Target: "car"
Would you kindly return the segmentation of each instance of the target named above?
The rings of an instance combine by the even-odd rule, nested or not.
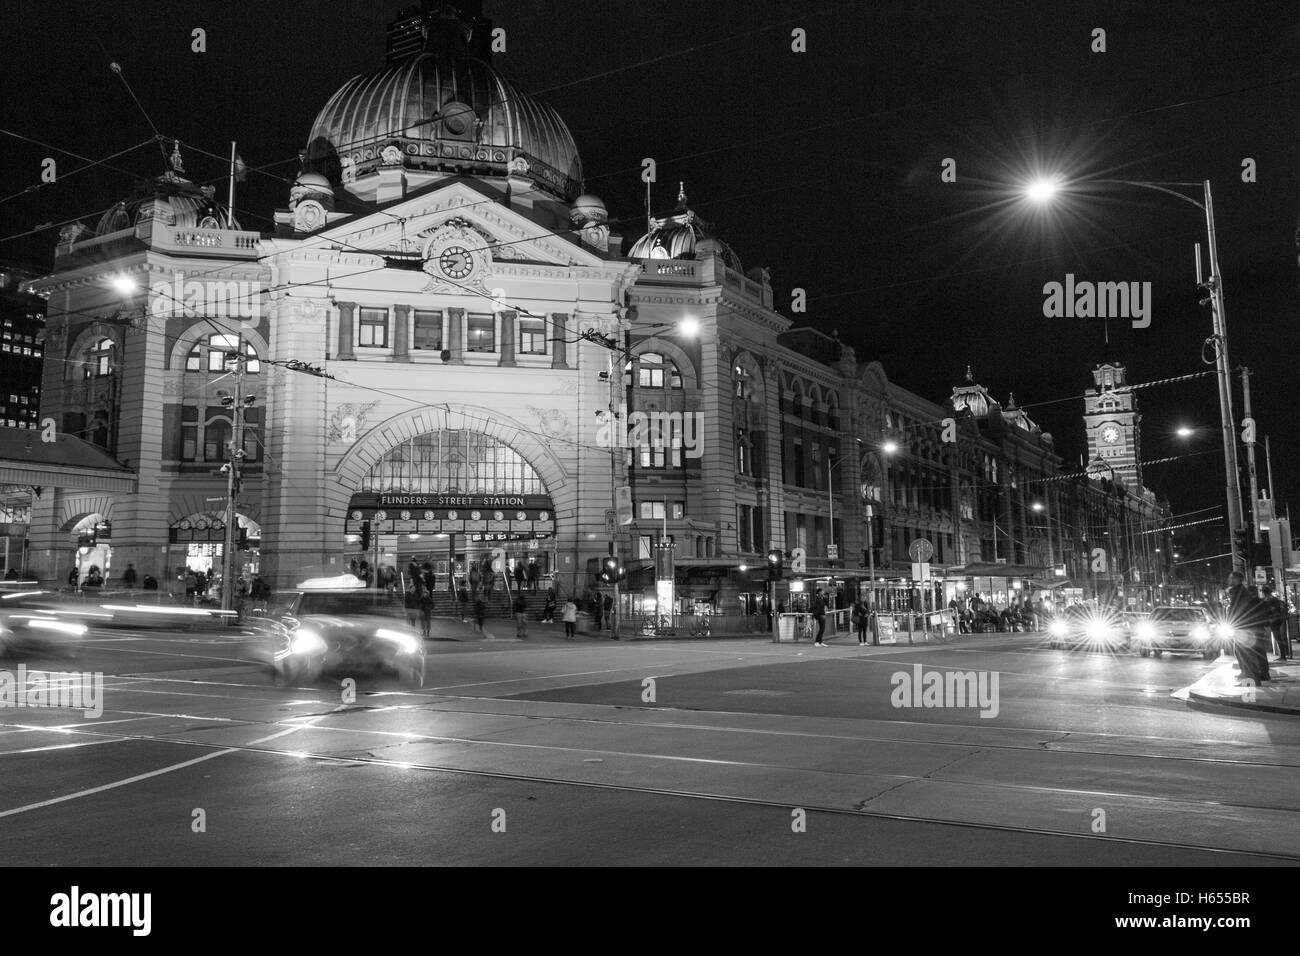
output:
[[[1133,630],[1132,646],[1143,658],[1154,654],[1158,658],[1164,651],[1200,654],[1205,660],[1212,660],[1230,646],[1231,629],[1216,625],[1206,610],[1199,607],[1158,607],[1153,610],[1149,618],[1136,624]]]
[[[291,684],[314,680],[321,675],[341,677],[375,673],[393,673],[405,688],[418,688],[424,685],[426,656],[423,637],[408,625],[407,611],[400,596],[383,589],[366,588],[362,586],[307,586],[281,595],[270,613],[270,628],[273,638],[271,665],[276,683]]]
[[[87,622],[96,616],[62,600],[59,593],[38,588],[21,589],[7,588],[0,591],[0,658],[24,654],[52,654],[71,659],[77,658],[88,630]]]
[[[1111,608],[1094,608],[1082,605],[1074,605],[1055,617],[1048,623],[1048,645],[1053,648],[1062,647],[1072,649],[1114,650],[1126,648],[1128,644],[1128,630],[1120,614]]]

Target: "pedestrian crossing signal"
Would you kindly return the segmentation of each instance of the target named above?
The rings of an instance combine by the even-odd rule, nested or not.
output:
[[[599,577],[602,582],[612,584],[622,580],[626,577],[626,570],[617,557],[611,555],[603,559]]]

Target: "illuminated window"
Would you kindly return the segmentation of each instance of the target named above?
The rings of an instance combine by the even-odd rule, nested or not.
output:
[[[233,362],[229,362],[229,358],[237,351],[239,336],[231,334],[212,334],[201,339],[187,355],[185,369],[191,371],[224,372],[233,367]],[[260,373],[260,362],[252,345],[245,342],[246,371],[251,374]]]
[[[92,345],[85,354],[85,377],[104,377],[113,373],[113,355],[115,344],[111,338],[101,338]]]
[[[495,314],[468,314],[467,319],[467,339],[466,352],[491,353],[496,352],[495,335]]]
[[[414,315],[414,335],[413,348],[419,350],[441,351],[443,347],[443,315],[441,311],[433,311],[415,310]]]
[[[521,317],[519,321],[519,333],[520,337],[519,350],[520,354],[546,354],[546,335],[543,321],[539,319],[530,319]]]

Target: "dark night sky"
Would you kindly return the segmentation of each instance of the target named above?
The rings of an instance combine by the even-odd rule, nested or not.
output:
[[[657,159],[656,210],[670,207],[682,179],[694,209],[713,223],[746,264],[770,266],[785,314],[794,286],[807,290],[809,323],[838,334],[901,384],[941,402],[969,365],[999,399],[1012,392],[1075,463],[1082,448],[1081,401],[1033,405],[1081,393],[1104,346],[1100,319],[1044,319],[1042,286],[1071,272],[1081,279],[1153,283],[1153,322],[1147,330],[1111,323],[1112,351],[1136,382],[1197,371],[1211,320],[1194,286],[1192,243],[1204,240],[1204,220],[1193,207],[1143,190],[1088,186],[1048,213],[1028,207],[1009,185],[1043,167],[1070,178],[1214,182],[1233,362],[1252,367],[1256,418],[1272,437],[1279,496],[1295,498],[1300,463],[1294,370],[1300,300],[1295,242],[1300,172],[1300,22],[1293,3],[926,3],[818,3],[579,0],[551,3],[485,0],[486,13],[507,32],[508,49],[494,63],[527,91],[540,93],[564,116],[581,150],[588,184],[634,239],[643,216],[642,157]],[[269,0],[259,3],[9,0],[0,47],[3,127],[97,160],[148,138],[151,130],[107,64],[115,58],[163,134],[223,156],[234,138],[249,166],[267,168],[243,186],[237,207],[245,228],[268,229],[272,210],[286,204],[287,185],[315,114],[345,79],[383,66],[384,28],[403,0]],[[1145,459],[1191,450],[1210,453],[1149,469],[1146,480],[1182,513],[1223,503],[1213,378],[1141,392]],[[156,147],[0,204],[0,257],[48,264],[58,230],[11,238],[42,223],[94,215],[128,193],[131,176],[162,171]],[[0,199],[35,183],[48,149],[0,136]],[[187,151],[189,175],[224,186],[224,163]],[[1209,427],[1188,446],[1171,434],[1183,422]],[[807,29],[808,53],[789,51],[793,27]],[[190,52],[190,30],[207,30],[208,53]],[[1090,52],[1092,28],[1106,29],[1108,53]],[[1258,183],[1240,181],[1245,157],[1258,163]],[[957,161],[957,183],[940,182],[945,157]],[[61,155],[62,176],[84,163]]]

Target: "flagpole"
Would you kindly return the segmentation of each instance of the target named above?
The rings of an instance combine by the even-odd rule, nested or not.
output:
[[[234,217],[235,193],[235,176],[236,154],[236,142],[232,141],[231,148],[228,208],[228,214],[232,221]]]

